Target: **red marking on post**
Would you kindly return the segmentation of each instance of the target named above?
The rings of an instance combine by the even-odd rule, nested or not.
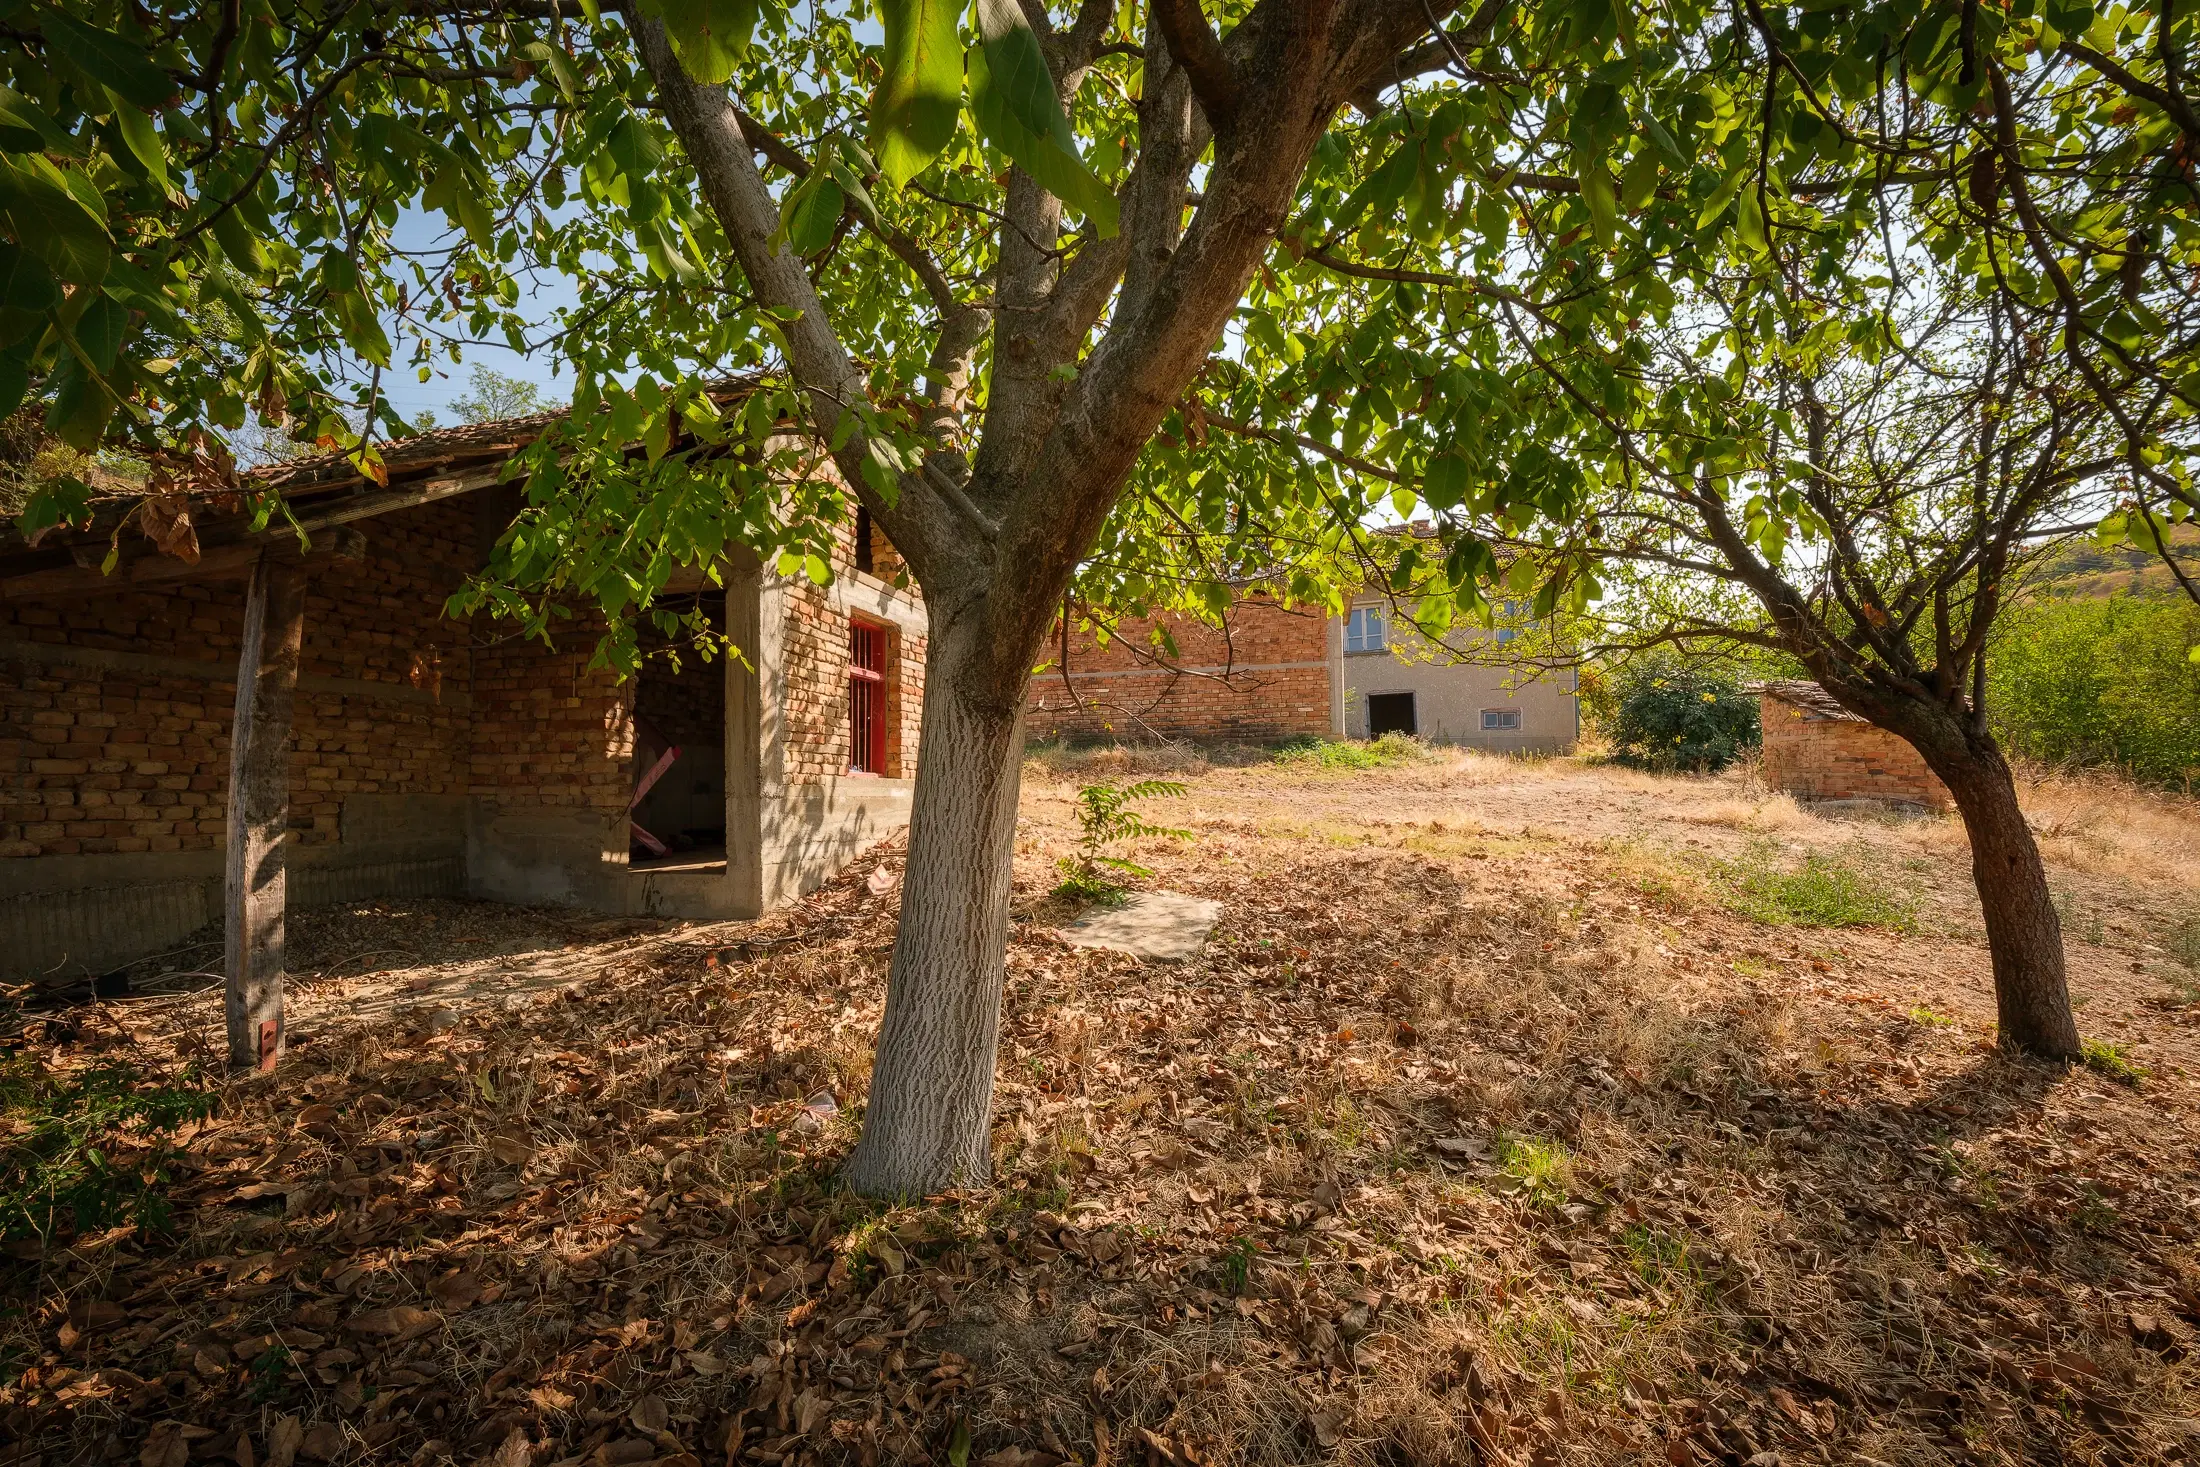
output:
[[[258,1069],[263,1072],[270,1072],[276,1067],[279,1041],[279,1020],[265,1020],[259,1027],[259,1052]]]

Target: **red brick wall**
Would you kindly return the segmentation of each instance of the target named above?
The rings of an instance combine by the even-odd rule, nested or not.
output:
[[[1327,660],[1328,621],[1320,609],[1287,608],[1265,597],[1252,597],[1232,607],[1221,630],[1180,616],[1165,618],[1178,650],[1173,657],[1153,642],[1157,619],[1127,621],[1107,647],[1097,647],[1089,635],[1073,635],[1068,652],[1066,686],[1061,658],[1034,677],[1026,729],[1037,738],[1158,735],[1204,739],[1262,739],[1330,733],[1331,687]]]
[[[222,844],[237,653],[245,585],[227,580],[0,606],[0,639],[117,655],[121,667],[0,660],[0,856],[218,850]],[[368,525],[364,561],[313,560],[291,760],[293,838],[310,845],[337,841],[343,800],[350,794],[457,794],[466,790],[466,715],[460,706],[470,676],[466,632],[440,615],[443,602],[475,557],[470,510],[438,504],[377,520]],[[377,696],[360,684],[384,684],[395,696]]]
[[[826,589],[797,578],[789,588],[783,656],[785,669],[785,780],[790,787],[848,774],[853,751],[848,674],[851,614],[835,608]],[[885,776],[913,778],[920,729],[926,638],[874,619],[887,634],[886,695],[888,711]],[[875,588],[879,579],[854,570],[853,528],[845,527],[833,555],[834,575],[851,589]],[[889,573],[899,563],[881,535],[874,538],[874,565]]]
[[[1760,697],[1764,777],[1771,786],[1812,800],[1877,799],[1947,809],[1951,803],[1948,792],[1912,746],[1895,735],[1866,722],[1809,717],[1793,704],[1768,695]]]

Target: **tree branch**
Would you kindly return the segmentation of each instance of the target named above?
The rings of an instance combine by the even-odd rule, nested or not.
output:
[[[1241,92],[1223,48],[1197,0],[1153,0],[1152,16],[1171,54],[1186,73],[1194,95],[1216,133],[1231,129],[1241,104]]]

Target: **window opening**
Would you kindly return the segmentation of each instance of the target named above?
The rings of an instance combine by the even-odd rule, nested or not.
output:
[[[1522,725],[1522,715],[1518,709],[1505,709],[1501,710],[1481,710],[1481,726],[1484,731],[1518,731]]]
[[[854,534],[854,569],[864,573],[874,573],[874,555],[872,543],[873,534],[871,517],[868,508],[859,502],[857,507]]]
[[[1384,650],[1387,644],[1385,622],[1380,608],[1362,607],[1350,611],[1345,630],[1345,651],[1350,652],[1368,652]]]
[[[884,774],[886,716],[884,675],[886,632],[882,627],[851,621],[849,667],[851,734],[850,772],[865,774]]]

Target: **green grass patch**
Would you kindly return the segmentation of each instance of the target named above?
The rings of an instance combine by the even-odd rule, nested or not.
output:
[[[1282,765],[1330,770],[1365,770],[1427,761],[1437,756],[1417,738],[1393,732],[1372,741],[1345,741],[1311,738],[1292,741],[1279,747],[1274,756],[1275,762]]]
[[[33,1055],[23,1054],[0,1061],[0,1239],[49,1238],[68,1232],[83,1233],[127,1222],[148,1228],[165,1227],[169,1212],[164,1193],[176,1129],[211,1114],[215,1097],[191,1070],[175,1083],[150,1078],[124,1064],[103,1064],[67,1076],[46,1069]]]
[[[1958,1021],[1953,1017],[1936,1011],[1927,1006],[1920,1005],[1914,1007],[1909,1011],[1908,1016],[1912,1022],[1927,1027],[1942,1028],[1953,1027]]]
[[[1536,1206],[1551,1208],[1562,1206],[1567,1201],[1572,1180],[1572,1158],[1568,1149],[1558,1142],[1529,1137],[1499,1137],[1500,1168]]]
[[[1905,894],[1887,887],[1844,854],[1806,853],[1799,865],[1790,864],[1776,841],[1753,842],[1738,861],[1714,863],[1726,905],[1744,916],[1769,925],[1874,926],[1905,932],[1915,929],[1916,903]]]
[[[2132,1059],[2127,1048],[2122,1044],[2096,1039],[2083,1039],[2080,1046],[2087,1066],[2125,1085],[2136,1087],[2146,1078],[2148,1072]]]

